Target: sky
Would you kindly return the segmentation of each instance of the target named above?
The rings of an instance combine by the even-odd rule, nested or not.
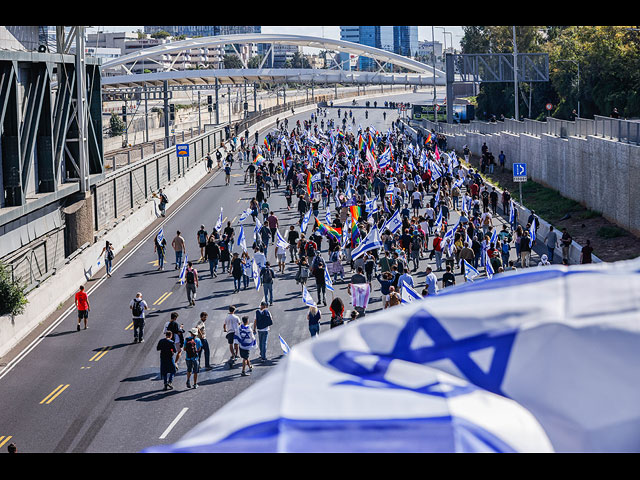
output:
[[[340,26],[262,26],[262,33],[272,33],[297,34],[335,39],[340,39]],[[445,40],[443,28],[448,32],[446,35],[446,44],[448,48],[453,38],[454,48],[460,49],[459,44],[463,34],[461,26],[444,26],[434,28],[434,39],[444,44]],[[141,26],[100,26],[87,29],[91,32],[99,30],[108,31],[129,31],[133,32],[144,28]],[[419,41],[425,40],[430,41],[432,32],[431,26],[418,26],[418,35]]]

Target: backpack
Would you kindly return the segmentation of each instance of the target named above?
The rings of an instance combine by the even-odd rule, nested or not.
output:
[[[273,281],[273,273],[271,269],[269,268],[265,268],[263,271],[263,283],[272,283]]]
[[[315,249],[314,245],[310,242],[308,242],[305,247],[306,255],[309,256],[315,256]]]
[[[420,237],[414,237],[412,241],[412,250],[415,251],[419,251],[421,246],[421,241]]]
[[[166,205],[168,202],[168,198],[163,192],[160,196],[161,203],[165,203]]]
[[[195,282],[195,275],[193,271],[191,270],[187,270],[186,275],[186,282],[190,284],[194,284]]]
[[[108,260],[112,260],[114,259],[114,255],[112,250],[110,248],[107,252],[107,258]]]
[[[141,316],[143,312],[143,308],[141,304],[142,302],[135,299],[134,300],[134,304],[132,308],[132,312],[134,317],[139,317]]]
[[[202,231],[199,235],[199,239],[200,243],[206,243],[206,234],[203,232]]]
[[[195,340],[195,336],[187,339],[185,343],[185,347],[186,353],[188,358],[195,358],[198,356],[197,349],[197,345]]]
[[[332,328],[343,325],[344,324],[344,320],[342,316],[335,316],[331,318],[330,324],[330,328]]]

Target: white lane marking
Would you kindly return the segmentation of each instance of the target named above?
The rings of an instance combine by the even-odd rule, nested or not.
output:
[[[7,374],[37,346],[47,335],[61,324],[71,312],[75,310],[75,306],[73,305],[60,315],[45,331],[10,362],[7,365],[4,369],[0,371],[0,380]],[[200,192],[200,190],[210,183],[214,179],[215,179],[222,170],[218,170],[209,180],[204,183],[190,196],[170,214],[155,228],[134,247],[112,268],[112,272],[116,271],[123,264],[150,238],[156,234],[158,228],[162,226],[170,220]],[[101,286],[108,278],[105,274],[101,279],[96,282],[92,287],[87,290],[87,294],[91,293]]]
[[[178,415],[162,434],[159,438],[160,439],[165,439],[167,436],[182,417],[186,412],[189,409],[186,407],[182,409],[182,410]]]

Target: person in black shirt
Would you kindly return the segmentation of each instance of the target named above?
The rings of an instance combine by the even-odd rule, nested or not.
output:
[[[444,288],[455,285],[455,276],[451,271],[451,267],[447,265],[446,270],[442,278],[443,285],[443,289]]]
[[[174,374],[176,373],[176,367],[173,356],[176,352],[176,347],[172,337],[173,335],[171,331],[165,331],[165,337],[158,342],[157,349],[160,353],[160,374],[164,382],[164,386],[163,390],[173,389],[172,383]]]

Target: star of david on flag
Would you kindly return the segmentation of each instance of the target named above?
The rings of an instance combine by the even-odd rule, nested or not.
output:
[[[467,280],[473,281],[474,278],[480,275],[477,269],[470,264],[464,259],[461,259],[462,264],[463,262],[465,272],[464,275]]]
[[[312,212],[311,208],[310,210],[309,210],[305,213],[301,226],[301,232],[304,233],[306,232],[307,227],[309,223]]]
[[[246,238],[245,237],[243,226],[241,224],[240,228],[240,232],[238,236],[237,245],[242,247],[243,251],[247,252]]]
[[[259,267],[255,259],[256,258],[252,259],[252,278],[256,286],[256,290],[259,290],[261,284],[260,271]]]
[[[401,290],[401,303],[409,303],[415,300],[419,300],[422,298],[418,292],[412,287],[406,283],[407,282],[402,281]]]
[[[223,217],[223,207],[221,207],[220,213],[217,221],[214,228],[218,232],[220,231],[222,227]]]

